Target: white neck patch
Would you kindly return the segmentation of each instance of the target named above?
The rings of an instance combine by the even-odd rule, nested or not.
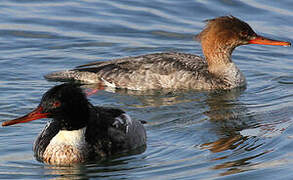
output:
[[[74,147],[80,148],[84,146],[86,144],[85,137],[86,127],[85,127],[78,130],[74,130],[70,131],[66,130],[60,130],[51,140],[49,145],[62,145],[60,144],[67,145],[71,145]]]

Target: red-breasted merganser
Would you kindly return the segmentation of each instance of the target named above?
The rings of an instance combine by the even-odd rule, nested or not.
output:
[[[119,109],[100,107],[95,107],[89,102],[79,86],[66,83],[52,88],[43,95],[41,102],[37,108],[30,113],[22,117],[2,123],[2,127],[30,121],[42,118],[53,118],[53,120],[47,124],[35,141],[33,149],[37,159],[48,164],[59,165],[69,165],[102,159],[112,155],[122,153],[139,148],[145,149],[146,145],[146,132],[141,122],[132,119],[123,111]]]
[[[52,73],[45,76],[47,79],[60,81],[75,80],[84,83],[100,83],[117,88],[123,88],[135,90],[143,90],[167,88],[175,90],[180,89],[197,89],[202,90],[225,89],[231,89],[237,87],[242,87],[246,85],[246,81],[244,76],[237,66],[232,62],[231,55],[233,51],[237,46],[249,44],[275,45],[286,46],[290,46],[292,43],[281,41],[273,40],[257,35],[248,24],[232,16],[223,16],[211,20],[207,20],[207,24],[203,31],[199,33],[196,37],[201,43],[203,52],[205,58],[195,55],[175,52],[150,54],[140,56],[123,58],[110,61],[104,61],[96,62],[79,66],[76,69]]]

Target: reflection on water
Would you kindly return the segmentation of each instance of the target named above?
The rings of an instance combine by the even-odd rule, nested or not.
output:
[[[249,113],[245,105],[236,100],[238,96],[240,96],[242,91],[234,90],[225,92],[222,94],[212,93],[206,101],[210,109],[210,110],[204,113],[216,124],[216,131],[225,136],[218,139],[212,142],[204,143],[199,146],[203,149],[207,149],[214,153],[218,153],[219,155],[211,159],[213,161],[229,159],[235,159],[241,152],[242,156],[234,160],[225,161],[212,167],[212,169],[225,169],[227,170],[219,174],[222,176],[237,173],[263,167],[262,163],[252,163],[253,159],[258,158],[274,151],[265,149],[260,151],[261,147],[265,145],[265,141],[263,141],[262,137],[273,137],[281,134],[293,123],[288,113],[281,110],[274,112],[267,112],[271,115],[274,114],[274,117],[278,117],[278,119],[273,119],[273,122],[268,122],[267,115],[261,115],[247,116]],[[256,151],[256,153],[250,153],[250,151]],[[265,123],[261,121],[266,121]],[[225,152],[224,154],[220,152]]]
[[[114,158],[109,158],[109,159],[94,163],[90,164],[77,165],[73,166],[66,166],[62,167],[49,165],[44,166],[45,171],[45,175],[50,175],[54,177],[56,177],[56,179],[84,179],[99,178],[118,177],[123,178],[123,176],[127,176],[127,173],[123,173],[123,171],[134,171],[137,169],[142,168],[142,166],[137,164],[140,162],[143,162],[145,157],[144,155],[140,155],[138,156],[134,154],[128,154],[128,156],[124,156],[119,158],[118,157]]]
[[[268,152],[262,152],[264,153],[257,154],[257,155],[246,158],[241,159],[229,162],[226,162],[222,164],[214,166],[213,169],[217,170],[218,169],[226,169],[226,171],[219,174],[222,176],[227,175],[234,174],[250,170],[254,169],[250,167],[253,165],[249,161],[253,159],[263,155],[267,153]]]
[[[225,138],[221,138],[213,142],[205,143],[200,146],[204,149],[207,149],[214,153],[230,150],[236,149],[239,146],[245,142],[248,139],[240,135],[236,135],[234,136],[233,136]],[[225,156],[221,157],[218,157],[213,160],[215,160],[227,158],[229,156]]]
[[[140,104],[135,104],[131,105],[132,107],[141,108],[153,107],[168,106],[174,105],[182,103],[186,103],[196,101],[200,101],[204,97],[207,92],[195,91],[182,90],[180,91],[174,91],[169,89],[153,90],[139,91],[123,89],[117,89],[109,87],[105,87],[104,85],[98,84],[89,84],[87,85],[82,85],[83,89],[84,88],[88,95],[98,94],[100,90],[101,91],[104,91],[119,94],[123,96],[131,96],[136,98],[139,103]]]

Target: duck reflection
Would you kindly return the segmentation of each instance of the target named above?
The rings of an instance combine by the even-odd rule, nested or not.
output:
[[[240,135],[236,135],[234,136],[227,137],[225,138],[221,138],[213,142],[204,143],[200,146],[204,149],[208,149],[212,152],[214,153],[221,152],[223,151],[236,149],[239,145],[243,144],[247,139],[247,138]],[[221,157],[220,157],[213,159],[215,160],[219,159],[223,159],[227,157],[225,156]]]
[[[213,130],[216,134],[216,139],[212,141],[203,143],[200,145],[201,149],[207,149],[215,154],[211,158],[212,161],[219,161],[220,165],[219,163],[211,168],[216,170],[221,169],[225,169],[227,170],[220,175],[224,175],[238,173],[242,170],[237,168],[243,166],[248,166],[251,160],[266,153],[263,152],[258,152],[255,156],[255,153],[244,153],[247,152],[252,151],[263,145],[263,141],[259,141],[259,137],[254,137],[244,136],[240,133],[242,130],[251,128],[257,126],[258,122],[254,118],[254,116],[250,116],[248,110],[245,105],[238,101],[238,97],[243,93],[243,89],[233,89],[235,90],[210,93],[206,101],[209,108],[204,114],[209,117],[210,122],[213,123]],[[230,159],[234,160],[226,162]]]
[[[267,144],[266,137],[272,137],[280,134],[292,124],[288,110],[280,109],[264,113],[257,114],[249,112],[248,108],[237,99],[242,94],[243,90],[236,90],[231,91],[211,93],[207,99],[206,102],[210,109],[203,114],[208,116],[210,121],[214,124],[213,131],[217,133],[217,139],[213,141],[200,144],[201,149],[207,149],[214,153],[215,157],[211,158],[212,161],[217,161],[218,164],[211,168],[216,170],[221,169],[225,169],[225,171],[220,174],[222,176],[241,172],[251,170],[257,167],[261,167],[260,163],[253,159],[263,156],[273,151],[264,146]]]
[[[52,177],[51,179],[61,180],[70,179],[93,179],[105,178],[110,179],[114,178],[118,176],[122,178],[128,176],[128,174],[122,172],[142,168],[141,166],[137,165],[137,162],[141,162],[145,161],[145,155],[140,154],[145,151],[142,147],[141,149],[137,149],[122,155],[115,156],[107,159],[96,162],[85,164],[78,164],[74,166],[62,166],[48,165],[44,165],[45,173],[46,176],[50,175]]]
[[[209,92],[198,92],[194,93],[194,91],[182,90],[178,91],[174,91],[170,89],[152,90],[147,90],[141,91],[122,89],[117,89],[109,87],[106,87],[100,84],[89,84],[81,86],[86,89],[88,95],[92,95],[96,93],[113,93],[113,95],[119,94],[119,101],[120,101],[128,106],[139,108],[155,107],[166,106],[177,105],[175,104],[185,103],[203,100]],[[128,100],[130,96],[131,99],[132,97],[133,103],[128,103],[127,98]]]
[[[243,136],[239,132],[242,130],[256,125],[252,117],[247,116],[248,112],[247,108],[237,100],[243,91],[243,89],[234,89],[230,91],[213,92],[209,94],[206,102],[209,108],[210,109],[203,113],[210,118],[209,119],[214,126],[212,131],[217,133],[217,137],[221,137],[217,140],[210,142],[204,143],[200,146],[204,149],[209,149],[210,151],[215,153],[235,149],[244,143],[248,138]],[[224,159],[223,158],[216,158],[218,159]]]

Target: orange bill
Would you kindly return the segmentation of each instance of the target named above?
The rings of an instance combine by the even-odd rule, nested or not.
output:
[[[257,37],[249,41],[249,44],[255,44],[270,45],[288,46],[291,46],[291,43],[290,42],[282,41],[274,40],[266,38],[261,36],[257,36]]]
[[[6,121],[2,123],[2,126],[8,126],[20,123],[23,123],[39,119],[48,117],[49,113],[43,113],[43,108],[40,106],[34,110],[30,113],[26,115],[19,118],[17,118],[13,120]]]

